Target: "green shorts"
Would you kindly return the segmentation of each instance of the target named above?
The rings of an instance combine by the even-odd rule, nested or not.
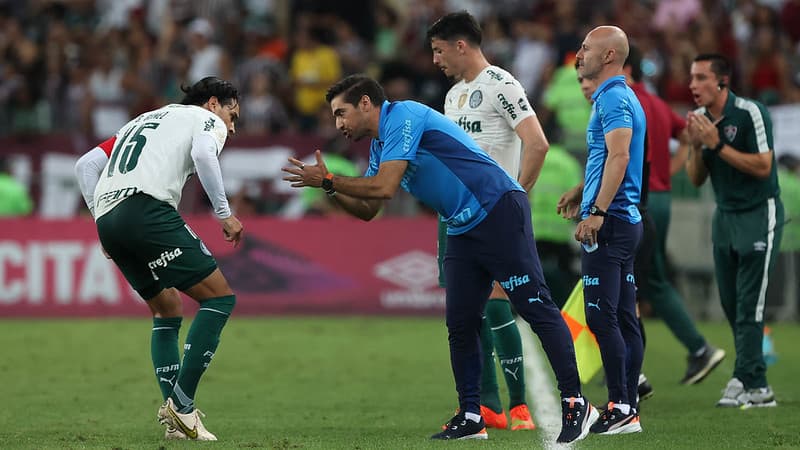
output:
[[[132,196],[98,219],[96,224],[101,243],[133,288],[146,300],[151,299],[163,289],[173,287],[183,291],[195,285],[216,270],[217,263],[201,240],[189,227],[173,207],[148,195],[140,193]]]

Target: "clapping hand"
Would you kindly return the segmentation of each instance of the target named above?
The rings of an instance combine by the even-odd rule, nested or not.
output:
[[[713,122],[708,117],[703,114],[698,114],[690,111],[687,115],[687,127],[690,139],[693,145],[698,146],[702,145],[708,148],[714,148],[720,141],[719,132],[716,126],[722,118],[721,117]]]

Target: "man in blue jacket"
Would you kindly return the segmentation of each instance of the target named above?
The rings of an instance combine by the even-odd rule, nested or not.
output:
[[[283,168],[292,187],[320,187],[351,215],[366,220],[374,219],[385,200],[392,198],[399,186],[439,213],[447,225],[447,251],[444,264],[446,286],[446,314],[452,366],[460,407],[444,431],[431,436],[435,439],[487,439],[485,424],[480,415],[481,350],[479,336],[482,314],[494,280],[499,280],[519,313],[538,335],[555,373],[562,399],[563,422],[558,442],[571,442],[585,437],[598,414],[581,392],[572,339],[544,280],[534,240],[526,192],[454,122],[431,108],[413,101],[388,102],[380,85],[370,77],[353,74],[332,86],[326,96],[339,130],[349,139],[371,138],[369,167],[363,177],[345,177],[328,172],[318,151],[316,165],[305,165],[299,159],[289,158],[294,167]]]
[[[592,114],[587,129],[587,157],[584,182],[562,196],[557,209],[568,218],[577,215],[580,219],[574,237],[583,243],[582,258],[585,308],[587,324],[597,338],[606,376],[609,400],[608,408],[591,428],[592,432],[600,434],[622,434],[642,431],[636,404],[638,380],[643,358],[643,345],[636,313],[636,289],[633,271],[635,254],[642,236],[642,222],[638,207],[641,193],[646,123],[645,114],[637,97],[626,83],[622,68],[629,52],[628,38],[622,30],[613,26],[600,26],[591,31],[585,38],[577,55],[578,75],[597,87],[592,96]]]

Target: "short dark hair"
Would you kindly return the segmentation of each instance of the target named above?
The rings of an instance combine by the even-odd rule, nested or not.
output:
[[[365,95],[369,97],[373,105],[377,106],[382,105],[387,98],[381,86],[377,81],[366,75],[360,74],[353,74],[341,80],[329,88],[326,94],[326,102],[331,103],[332,99],[344,93],[344,102],[357,106],[361,98]]]
[[[631,77],[633,81],[638,83],[642,80],[643,76],[642,63],[643,57],[641,52],[635,45],[631,45],[629,49],[629,53],[624,65],[625,67],[630,66],[631,68]]]
[[[474,17],[466,11],[461,11],[448,14],[442,17],[433,24],[427,31],[427,40],[439,39],[449,41],[463,39],[472,45],[480,46],[482,39],[482,31],[480,26]]]
[[[185,94],[180,103],[184,105],[192,105],[201,106],[207,102],[211,97],[216,97],[221,104],[225,105],[238,102],[238,90],[229,82],[213,76],[208,76],[188,87],[181,85],[181,89]]]
[[[694,62],[709,61],[711,62],[711,71],[716,74],[721,83],[725,83],[727,78],[731,77],[731,65],[728,59],[723,55],[715,53],[705,53],[699,55],[694,58]]]

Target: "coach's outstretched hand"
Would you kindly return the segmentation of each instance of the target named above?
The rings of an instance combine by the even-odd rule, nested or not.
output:
[[[232,215],[227,218],[221,220],[222,227],[225,240],[234,243],[234,247],[237,247],[241,239],[243,231],[243,227],[239,220],[234,216]]]
[[[285,167],[281,169],[289,175],[284,176],[283,180],[290,182],[292,187],[296,188],[309,186],[318,188],[322,186],[322,181],[328,173],[327,168],[323,160],[320,150],[315,150],[315,156],[317,163],[314,165],[307,165],[304,162],[293,157],[287,159],[294,167]]]

